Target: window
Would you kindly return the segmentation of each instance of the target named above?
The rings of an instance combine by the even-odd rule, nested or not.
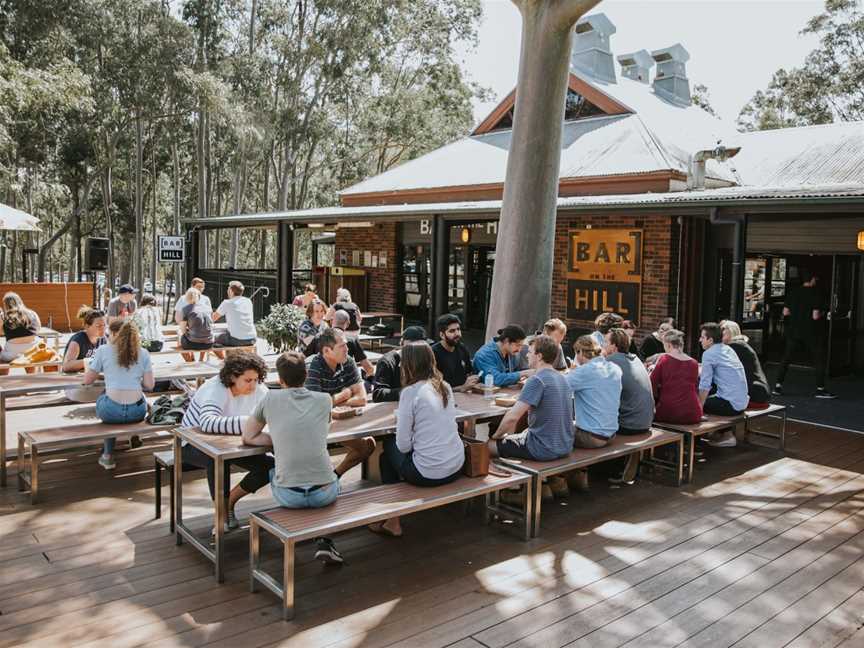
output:
[[[276,226],[267,227],[248,227],[205,229],[200,232],[199,243],[199,268],[206,269],[268,270],[275,271],[277,264]],[[237,232],[237,248],[236,259],[231,259],[232,234]]]
[[[565,112],[564,117],[565,121],[576,120],[589,117],[606,114],[606,113],[577,92],[569,88],[568,89],[565,106]],[[494,131],[513,128],[514,105],[499,120],[491,130]]]

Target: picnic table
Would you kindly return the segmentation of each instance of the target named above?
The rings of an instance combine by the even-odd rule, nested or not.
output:
[[[400,327],[399,332],[395,334],[399,337],[404,330],[404,315],[397,313],[380,311],[374,311],[370,312],[366,312],[362,313],[364,326],[368,326],[368,319],[378,319],[377,323],[382,324],[384,319],[396,319],[400,320]]]

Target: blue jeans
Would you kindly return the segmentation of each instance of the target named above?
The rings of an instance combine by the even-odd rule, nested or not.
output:
[[[304,489],[296,489],[277,486],[273,482],[275,469],[270,469],[271,490],[274,498],[280,506],[293,509],[312,508],[320,508],[332,504],[336,499],[340,491],[339,481],[335,480],[328,485],[310,492]]]
[[[142,397],[138,402],[130,404],[121,404],[114,401],[103,392],[96,401],[96,415],[103,423],[112,424],[120,424],[141,422],[146,418],[147,412],[146,400]],[[103,449],[103,454],[109,455],[113,454],[116,438],[110,438],[104,440]]]
[[[403,453],[397,447],[395,437],[391,435],[384,440],[383,449],[379,464],[383,484],[396,483],[403,480],[413,485],[423,487],[435,487],[455,481],[461,474],[461,469],[454,474],[438,479],[425,478],[418,470],[413,461],[413,452]]]

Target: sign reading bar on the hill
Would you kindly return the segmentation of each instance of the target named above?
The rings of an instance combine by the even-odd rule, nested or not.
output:
[[[185,258],[185,241],[183,236],[170,236],[160,235],[158,238],[158,261],[163,263],[174,262],[184,262]]]
[[[569,239],[568,270],[568,319],[593,320],[601,312],[616,312],[626,319],[638,320],[642,277],[642,230],[626,229],[586,229],[570,231]]]

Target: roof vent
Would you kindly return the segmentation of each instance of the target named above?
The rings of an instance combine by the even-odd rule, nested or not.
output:
[[[686,49],[680,44],[676,44],[670,47],[652,51],[651,55],[656,63],[657,69],[653,85],[656,92],[666,99],[678,104],[687,106],[691,105],[691,98],[689,84],[686,74],[686,63],[690,57]]]
[[[649,81],[650,69],[654,64],[654,60],[647,50],[642,49],[636,52],[620,55],[616,58],[620,64],[622,76],[647,84]]]
[[[617,31],[614,25],[603,13],[599,13],[584,17],[576,24],[571,55],[571,67],[576,71],[584,73],[596,79],[611,83],[616,83],[616,76],[613,57],[610,46],[610,37]]]

